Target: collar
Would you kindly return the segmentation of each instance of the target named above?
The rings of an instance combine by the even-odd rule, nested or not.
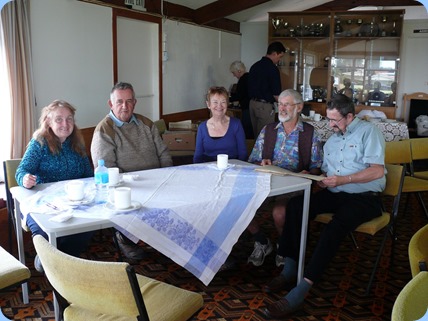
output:
[[[118,119],[110,109],[109,116],[113,121],[117,127],[121,127],[127,122],[124,122]],[[138,123],[137,119],[134,114],[131,117],[130,121],[127,123],[131,123],[134,122],[137,126],[138,124]]]
[[[301,118],[299,117],[298,121],[294,129],[293,130],[293,131],[297,130],[299,131],[303,131],[303,123]],[[284,127],[283,127],[281,122],[279,121],[277,125],[276,124],[275,129],[279,129],[280,127],[284,132]]]

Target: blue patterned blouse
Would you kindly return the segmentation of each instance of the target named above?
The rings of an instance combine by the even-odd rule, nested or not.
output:
[[[19,185],[23,187],[23,176],[29,173],[37,176],[37,184],[53,182],[78,178],[84,178],[93,176],[93,170],[87,156],[83,157],[71,149],[71,142],[69,138],[63,143],[59,154],[53,155],[46,144],[41,145],[37,140],[33,139],[31,140],[21,161],[17,169],[15,177]]]

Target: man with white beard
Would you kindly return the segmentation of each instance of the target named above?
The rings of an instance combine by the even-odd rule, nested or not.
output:
[[[279,122],[272,123],[265,126],[259,134],[249,158],[249,162],[262,165],[275,165],[294,172],[310,173],[316,175],[321,173],[320,169],[322,164],[322,146],[320,138],[312,125],[302,122],[300,115],[304,104],[301,95],[296,91],[292,89],[288,89],[280,93],[278,100],[278,116]],[[254,237],[255,243],[253,252],[248,259],[248,263],[252,263],[256,266],[262,265],[266,256],[273,252],[273,247],[270,241],[261,230],[257,223],[254,219],[250,224],[247,229]],[[281,235],[285,220],[285,216],[286,201],[296,194],[293,193],[277,199],[272,212],[278,234]],[[280,245],[277,251],[276,262],[277,266],[283,265],[284,258],[281,254],[281,249]]]

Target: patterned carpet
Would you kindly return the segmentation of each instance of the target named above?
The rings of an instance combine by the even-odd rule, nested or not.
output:
[[[394,263],[391,265],[391,240],[387,243],[370,296],[363,296],[380,241],[380,236],[373,237],[355,234],[360,249],[355,248],[350,238],[345,241],[321,281],[312,288],[302,309],[287,320],[365,320],[390,320],[391,310],[397,294],[411,278],[407,253],[408,244],[412,234],[428,222],[414,196],[410,198],[406,211],[404,211],[405,200],[402,201],[397,227],[398,237],[394,253]],[[263,312],[265,306],[280,298],[280,294],[266,294],[262,292],[262,286],[279,273],[280,269],[275,266],[274,260],[275,254],[268,256],[263,266],[257,267],[246,263],[248,255],[252,252],[253,240],[244,232],[231,254],[237,265],[230,270],[219,272],[210,284],[206,286],[184,269],[146,245],[142,244],[150,256],[141,262],[132,262],[138,273],[203,294],[205,305],[190,320],[194,321],[205,320],[250,320],[255,321],[267,319]],[[27,306],[22,303],[21,287],[0,292],[0,305],[5,316],[15,320],[54,320],[51,288],[46,278],[33,269],[33,260],[35,253],[31,240],[27,238],[26,251],[27,261],[32,273],[30,283],[30,302]],[[95,235],[88,251],[83,257],[95,260],[117,260],[118,256],[112,241],[111,231],[105,230]],[[272,224],[271,213],[272,202],[268,199],[259,210],[256,216],[265,231],[271,235],[272,242],[276,240],[276,235]],[[309,257],[322,228],[319,223],[310,223],[307,256]]]

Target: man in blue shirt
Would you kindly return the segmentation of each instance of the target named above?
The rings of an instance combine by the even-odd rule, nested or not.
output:
[[[258,136],[261,130],[265,125],[274,121],[275,115],[274,102],[276,102],[281,91],[281,84],[280,73],[277,66],[276,66],[284,55],[286,50],[281,42],[273,42],[268,47],[266,56],[263,57],[250,68],[248,82],[248,92],[250,99],[249,110],[250,108],[250,116],[253,128],[254,137]]]
[[[309,212],[309,219],[313,219],[319,213],[334,213],[333,219],[323,230],[305,271],[303,280],[284,297],[269,306],[266,311],[272,318],[283,318],[293,313],[301,307],[305,297],[314,283],[318,281],[339,247],[345,236],[361,224],[381,215],[381,201],[378,194],[385,188],[384,160],[385,150],[385,142],[382,134],[378,128],[371,123],[355,118],[355,109],[352,99],[342,94],[337,94],[327,105],[327,118],[334,133],[327,141],[324,147],[324,157],[321,169],[327,177],[318,184],[323,190],[311,196]],[[274,292],[289,288],[291,283],[295,283],[297,272],[297,263],[299,258],[300,235],[302,226],[301,217],[303,206],[303,197],[298,197],[290,200],[287,206],[287,214],[282,236],[284,240],[286,256],[283,269],[280,275],[272,280],[265,288],[265,292]]]

